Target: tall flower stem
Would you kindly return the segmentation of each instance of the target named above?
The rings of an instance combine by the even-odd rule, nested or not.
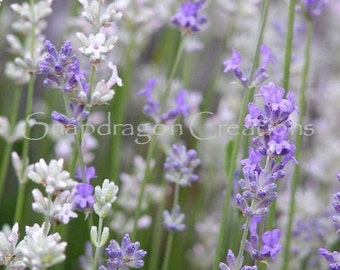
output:
[[[290,0],[289,5],[289,13],[287,29],[286,43],[285,50],[284,72],[283,83],[283,87],[286,91],[286,94],[288,90],[289,91],[290,68],[291,64],[292,50],[293,36],[294,30],[295,12],[296,0]]]
[[[234,174],[236,169],[240,145],[242,137],[243,123],[246,113],[246,109],[249,102],[253,97],[254,88],[250,88],[244,95],[239,115],[238,124],[238,132],[233,144],[232,154],[230,158],[230,163],[227,178],[226,192],[223,205],[222,219],[220,225],[218,237],[218,241],[216,249],[215,258],[212,269],[217,269],[224,249],[224,240],[226,236],[227,228],[227,221],[233,182],[234,178]],[[270,0],[265,0],[263,4],[262,11],[262,15],[257,39],[252,68],[251,67],[250,81],[252,81],[253,75],[258,65],[260,52],[260,46],[262,42],[267,19]]]
[[[163,263],[162,270],[168,270],[169,268],[169,263],[172,249],[174,237],[175,232],[174,231],[170,231],[168,235],[167,242],[166,240],[165,257]],[[173,202],[173,209],[178,205],[179,197],[179,187],[180,187],[177,183],[175,186],[175,192]]]
[[[248,215],[247,217],[244,228],[240,244],[240,249],[239,247],[238,255],[237,259],[236,266],[235,270],[240,270],[242,265],[242,260],[245,247],[246,240],[248,235],[250,222],[250,218]]]
[[[3,150],[3,156],[0,167],[0,203],[3,193],[3,188],[5,183],[5,179],[8,171],[8,167],[10,158],[10,154],[13,144],[12,142],[6,141],[6,144],[4,149]],[[12,108],[18,108],[21,96],[22,91],[17,87],[12,91],[14,91],[14,95],[13,99]],[[17,120],[18,113],[18,109],[14,109],[12,113],[10,114],[10,118],[9,120],[11,129],[12,131],[14,127]]]
[[[146,184],[150,177],[151,167],[151,161],[156,147],[157,141],[156,135],[152,134],[150,141],[150,143],[147,154],[146,162],[146,166],[143,178],[141,184],[138,198],[138,202],[134,217],[134,223],[132,235],[132,239],[135,239],[137,234],[137,225],[141,212],[141,207],[144,196]],[[166,104],[166,101],[170,93],[172,81],[176,72],[179,63],[183,52],[183,47],[184,39],[182,36],[173,65],[171,69],[169,77],[163,94],[160,101],[161,111],[163,111]]]
[[[22,161],[23,167],[21,175],[22,175],[23,179],[20,179],[19,184],[19,189],[17,197],[17,201],[15,211],[14,221],[20,223],[22,217],[23,207],[24,207],[25,195],[26,185],[28,180],[26,175],[25,174],[27,168],[29,149],[30,128],[28,124],[29,123],[26,123],[25,128],[25,137],[26,137],[23,142],[22,155]],[[33,101],[34,87],[35,79],[35,75],[31,74],[29,83],[28,88],[27,100],[26,107],[25,118],[26,120],[31,113],[32,113]]]
[[[124,117],[124,108],[126,108],[127,99],[131,90],[131,85],[134,66],[134,59],[133,55],[135,46],[135,40],[136,39],[132,38],[127,49],[127,54],[126,52],[124,71],[122,76],[124,85],[122,87],[118,92],[114,98],[112,102],[112,112],[114,123],[119,124],[123,123]],[[112,138],[111,148],[112,153],[111,158],[111,166],[110,170],[112,179],[118,179],[119,174],[121,146],[122,134],[121,132],[117,132]]]
[[[94,257],[93,259],[92,270],[97,270],[98,268],[98,260],[100,252],[101,247],[97,245],[96,245]],[[97,243],[97,244],[100,243],[101,239],[101,235],[103,227],[103,218],[101,217],[99,217],[98,226]]]
[[[286,234],[284,246],[283,261],[282,270],[288,270],[289,268],[290,248],[292,227],[295,210],[295,206],[296,202],[295,195],[299,182],[300,178],[301,163],[300,159],[301,155],[303,134],[297,132],[295,140],[296,148],[295,155],[296,159],[300,162],[299,165],[295,166],[293,176],[290,193],[288,221],[286,228]],[[304,63],[303,71],[302,76],[302,80],[299,105],[300,110],[299,121],[299,125],[303,126],[305,116],[307,99],[307,95],[306,95],[308,75],[309,74],[310,58],[311,44],[313,32],[313,23],[312,19],[308,19],[307,28],[307,34],[305,50]]]

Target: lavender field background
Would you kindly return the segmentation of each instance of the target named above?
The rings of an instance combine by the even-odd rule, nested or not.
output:
[[[23,1],[1,1],[0,21],[0,269],[94,269],[123,270],[137,268],[153,270],[216,269],[222,270],[281,269],[340,269],[339,217],[340,207],[340,105],[340,57],[338,51],[340,44],[340,2],[336,0],[210,0],[205,1],[151,0],[82,0],[76,1],[29,0]]]

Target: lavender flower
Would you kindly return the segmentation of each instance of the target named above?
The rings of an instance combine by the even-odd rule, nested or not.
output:
[[[287,95],[287,99],[283,99],[284,89],[276,87],[274,83],[270,83],[260,88],[260,92],[257,96],[262,97],[264,101],[264,108],[262,111],[258,106],[253,103],[248,104],[249,113],[245,116],[245,128],[258,128],[259,136],[255,137],[252,141],[255,148],[249,147],[249,157],[241,161],[244,178],[239,180],[239,185],[243,191],[242,195],[238,194],[235,198],[236,203],[240,210],[246,215],[264,215],[268,212],[268,208],[271,203],[277,196],[276,190],[277,186],[276,181],[284,176],[284,168],[288,161],[294,158],[295,145],[290,142],[287,138],[291,125],[289,117],[297,108],[295,107],[294,96],[290,91]],[[250,207],[247,201],[252,201]],[[261,163],[265,160],[264,164]]]
[[[240,53],[236,49],[232,49],[232,58],[228,59],[223,62],[224,68],[224,73],[233,72],[237,79],[240,80],[241,84],[247,88],[249,88],[257,86],[264,82],[268,77],[267,70],[266,72],[267,67],[270,62],[275,63],[275,61],[272,55],[271,49],[265,45],[261,45],[260,49],[260,53],[262,57],[261,64],[260,62],[260,67],[256,69],[254,73],[252,78],[250,78],[250,74],[245,74],[240,67],[242,60]]]
[[[136,242],[132,243],[128,234],[125,234],[120,245],[114,240],[111,240],[109,246],[105,249],[108,259],[105,266],[100,266],[98,270],[114,270],[134,268],[140,268],[144,266],[144,262],[143,259],[147,253],[145,250],[140,249],[140,243]]]
[[[319,254],[323,256],[328,262],[329,264],[329,269],[332,270],[339,270],[340,268],[340,252],[334,251],[335,252],[331,252],[323,248],[320,248],[319,250]]]
[[[77,88],[80,83],[82,89],[87,90],[87,85],[85,82],[84,72],[79,70],[79,61],[77,57],[73,52],[70,41],[66,41],[62,46],[60,52],[57,51],[55,47],[50,41],[46,40],[45,45],[47,52],[44,60],[39,63],[39,73],[45,75],[44,84],[47,87],[60,89],[68,92],[73,91]]]
[[[169,211],[164,211],[163,214],[163,220],[164,218],[163,224],[165,228],[171,231],[183,231],[185,228],[186,227],[184,223],[183,225],[183,222],[185,218],[185,214],[181,213],[181,209],[179,205],[178,205],[172,209],[170,214]]]
[[[51,115],[52,120],[56,121],[64,125],[65,128],[69,129],[73,129],[81,123],[87,120],[89,116],[90,112],[85,110],[85,106],[83,104],[75,103],[69,103],[72,114],[70,117],[63,114],[59,112],[55,111],[52,112]]]
[[[219,270],[236,270],[236,265],[237,259],[232,251],[232,250],[229,249],[227,253],[226,260],[227,263],[222,263],[224,262],[219,263]],[[257,270],[257,267],[255,266],[244,266],[239,270]],[[242,257],[242,261],[243,263],[243,259]]]
[[[175,183],[181,186],[189,186],[193,182],[198,181],[198,175],[194,174],[194,169],[200,164],[200,160],[197,158],[197,154],[195,150],[187,150],[185,145],[177,144],[173,144],[171,153],[167,157],[164,164],[164,168],[166,172],[165,177],[167,181]]]
[[[334,215],[332,218],[333,222],[338,226],[340,227],[340,192],[338,192],[333,195],[333,200],[332,205],[335,210],[337,213],[337,215]],[[340,173],[338,173],[337,176],[338,181],[340,182]],[[339,228],[338,233],[340,230]]]
[[[153,97],[151,91],[155,88],[157,83],[156,79],[150,79],[147,83],[146,87],[140,90],[137,94],[139,96],[144,96],[147,104],[143,108],[144,113],[148,115],[153,118],[156,123],[165,123],[172,120],[176,119],[176,117],[181,115],[184,117],[188,115],[190,111],[190,107],[187,101],[187,90],[181,90],[175,95],[174,100],[175,106],[164,110],[164,112],[161,111],[161,105],[159,101]]]
[[[82,210],[91,210],[93,207],[94,202],[95,204],[95,199],[93,195],[94,188],[93,187],[90,183],[91,178],[96,178],[95,172],[95,168],[93,167],[85,167],[85,178],[86,182],[84,183],[79,183],[75,186],[75,190],[73,200],[73,204],[77,209]],[[83,179],[81,166],[80,168],[79,166],[77,169],[76,177],[79,179]]]
[[[254,215],[250,222],[250,239],[246,241],[246,245],[245,246],[247,251],[249,252],[252,259],[257,260],[275,259],[275,258],[282,248],[281,244],[279,244],[280,234],[280,229],[275,229],[271,231],[265,231],[261,237],[262,241],[262,245],[259,240],[260,238],[257,232],[257,224],[262,221],[262,217]]]
[[[17,249],[17,253],[22,257],[25,264],[26,268],[33,269],[46,269],[65,260],[66,257],[64,253],[66,248],[67,244],[66,242],[61,242],[61,238],[59,233],[49,234],[48,236],[48,232],[50,228],[50,224],[46,223],[42,223],[42,227],[35,223],[32,227],[26,226],[26,235],[22,241],[18,244]]]
[[[203,6],[204,2],[205,1],[199,1],[189,0],[189,1],[182,3],[179,9],[171,19],[172,23],[179,27],[180,27],[183,32],[195,32],[200,31],[202,26],[207,22],[207,20],[205,16],[201,14],[201,10]]]
[[[324,10],[327,4],[327,1],[325,0],[303,0],[303,4],[305,8],[305,10],[308,16],[311,18],[320,16]]]

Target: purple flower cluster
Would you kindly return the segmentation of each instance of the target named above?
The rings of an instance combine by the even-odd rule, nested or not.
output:
[[[144,266],[144,262],[143,259],[147,253],[145,250],[140,249],[140,243],[136,242],[132,243],[128,234],[125,234],[120,245],[114,240],[111,240],[109,246],[105,249],[108,259],[105,266],[100,266],[98,270],[114,270],[134,268],[140,268]]]
[[[227,253],[226,260],[227,263],[222,263],[222,261],[219,265],[219,270],[234,270],[236,269],[236,265],[237,259],[233,252],[229,249]],[[257,267],[255,266],[244,266],[239,270],[257,270]],[[243,262],[243,259],[242,260]]]
[[[194,174],[194,169],[200,164],[200,160],[198,159],[197,154],[195,150],[187,150],[186,146],[181,144],[173,144],[171,153],[167,156],[164,164],[164,168],[166,173],[165,177],[167,181],[172,182],[184,187],[189,185],[193,182],[198,181],[198,175]]]
[[[89,85],[86,81],[85,76],[85,72],[80,70],[78,57],[73,52],[70,41],[66,41],[62,46],[60,52],[57,51],[55,47],[50,41],[46,40],[45,43],[45,47],[47,52],[44,60],[39,63],[39,73],[45,75],[44,84],[46,87],[59,89],[65,92],[73,93],[74,98],[70,99],[69,106],[70,115],[65,115],[57,111],[53,111],[51,115],[52,119],[62,124],[67,128],[73,128],[80,123],[87,120],[89,112],[85,110],[85,106],[87,99]]]
[[[317,17],[321,15],[327,4],[327,1],[325,0],[303,0],[303,3],[305,7],[305,9],[309,17],[314,18],[312,17]]]
[[[80,85],[85,92],[88,88],[84,75],[84,72],[80,70],[79,65],[79,61],[77,57],[73,52],[70,41],[66,41],[62,46],[60,52],[57,51],[55,46],[47,39],[45,42],[45,47],[47,52],[44,60],[39,63],[39,74],[42,74],[46,76],[44,80],[44,85],[49,88],[53,88],[60,89],[67,92],[75,91]]]
[[[332,218],[333,222],[339,227],[340,227],[340,192],[338,192],[333,195],[333,200],[332,204],[334,209],[337,213],[337,215],[334,215]],[[340,182],[340,172],[337,176],[338,181]]]
[[[319,254],[323,256],[327,261],[329,265],[329,269],[332,270],[340,270],[340,252],[336,251],[332,252],[327,250],[323,248],[319,248]],[[340,192],[337,192],[337,193],[333,195],[333,201],[332,203],[333,207],[337,213],[340,213]],[[340,218],[337,214],[337,216],[333,216],[333,221],[338,227],[340,223]],[[340,172],[337,176],[338,181],[340,182]]]
[[[205,1],[198,1],[190,0],[181,4],[180,8],[178,10],[171,19],[171,22],[175,25],[179,27],[180,27],[183,32],[195,32],[200,31],[202,26],[207,22],[207,20],[205,16],[201,14],[201,10],[203,6],[204,2]]]
[[[183,222],[185,218],[185,214],[181,212],[181,207],[178,205],[172,209],[171,213],[168,212],[170,211],[164,211],[163,214],[163,220],[164,218],[163,224],[165,228],[171,231],[183,231],[186,227],[186,226]]]
[[[244,178],[239,180],[239,185],[243,192],[235,196],[236,204],[243,214],[249,216],[267,214],[269,205],[277,196],[276,188],[278,187],[275,181],[281,178],[285,175],[284,168],[288,161],[294,159],[295,145],[287,139],[291,125],[289,117],[296,109],[293,93],[289,92],[286,99],[284,98],[284,88],[276,87],[274,83],[270,83],[261,87],[258,96],[262,97],[264,101],[264,107],[262,111],[255,103],[248,103],[248,113],[245,118],[245,128],[257,128],[258,136],[252,139],[252,143],[254,147],[249,147],[249,157],[241,161]],[[251,202],[250,206],[248,202]]]
[[[160,102],[156,100],[153,96],[151,92],[156,86],[156,79],[150,79],[147,84],[146,87],[138,92],[138,96],[145,96],[146,104],[143,109],[144,113],[152,117],[156,123],[165,123],[172,120],[176,119],[177,116],[181,115],[185,117],[189,114],[190,110],[189,105],[186,100],[187,92],[186,90],[180,90],[176,95],[174,99],[175,106],[164,112],[161,112],[161,106]]]
[[[253,216],[250,222],[250,241],[247,240],[245,247],[248,252],[253,260],[258,260],[263,261],[267,259],[275,259],[278,253],[282,250],[282,246],[279,244],[280,234],[280,229],[275,229],[271,231],[265,231],[261,237],[262,243],[260,243],[260,238],[257,232],[257,224],[262,221],[262,216]]]
[[[85,210],[87,211],[92,210],[95,199],[93,195],[94,188],[93,187],[90,183],[90,179],[96,178],[95,172],[95,168],[93,167],[85,167],[85,176],[86,182],[84,183],[78,183],[75,187],[73,202],[74,207],[80,210]],[[83,179],[82,175],[82,171],[80,167],[78,167],[76,177],[79,179]]]
[[[264,45],[260,46],[260,52],[262,57],[260,65],[253,74],[253,78],[250,78],[250,74],[244,73],[240,67],[242,60],[240,53],[236,49],[232,49],[232,58],[228,59],[223,62],[224,68],[224,73],[233,72],[237,79],[240,80],[241,84],[247,88],[249,88],[257,86],[264,82],[268,77],[267,70],[266,72],[267,67],[270,62],[275,63],[272,53],[270,48]]]

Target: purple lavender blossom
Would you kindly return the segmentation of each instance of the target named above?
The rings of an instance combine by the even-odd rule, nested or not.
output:
[[[185,228],[186,227],[184,223],[183,225],[183,222],[185,218],[185,214],[182,213],[179,205],[178,205],[172,209],[171,212],[171,213],[168,211],[164,211],[163,214],[163,220],[164,218],[163,224],[165,228],[171,231],[183,231]]]
[[[179,9],[171,19],[171,22],[182,29],[183,32],[195,32],[200,31],[202,26],[207,22],[207,20],[205,16],[201,14],[201,10],[203,6],[204,2],[205,1],[199,1],[189,0],[189,1],[182,3],[180,8]]]
[[[236,269],[236,265],[237,259],[232,251],[232,250],[229,249],[227,253],[226,260],[227,263],[220,262],[219,265],[219,270],[234,270]],[[255,266],[244,266],[240,269],[243,270],[257,270],[257,267]],[[242,257],[242,261],[243,263],[243,259]]]
[[[114,240],[111,240],[109,246],[105,250],[108,257],[106,262],[106,266],[100,266],[98,270],[114,270],[134,268],[141,268],[145,265],[143,259],[147,253],[145,250],[140,249],[140,243],[136,242],[132,243],[128,234],[125,234],[120,245]]]
[[[309,17],[314,18],[312,17],[317,17],[321,15],[327,4],[327,1],[325,0],[303,0],[303,3],[305,7],[305,9]]]
[[[146,87],[138,92],[137,95],[140,96],[144,95],[146,101],[146,105],[143,108],[144,113],[150,116],[154,116],[155,115],[159,112],[160,108],[160,105],[158,101],[154,99],[151,93],[152,89],[154,89],[156,84],[156,79],[153,78],[148,80]]]
[[[275,259],[278,253],[282,250],[282,246],[279,242],[280,238],[280,229],[275,229],[271,231],[265,231],[261,237],[262,243],[260,243],[260,238],[257,232],[257,226],[262,220],[261,216],[256,215],[251,218],[250,225],[250,234],[249,238],[246,242],[245,248],[249,253],[253,260],[258,260]]]
[[[74,128],[79,124],[83,122],[88,119],[89,113],[89,112],[85,110],[85,105],[76,103],[69,103],[72,114],[72,116],[70,117],[56,111],[52,111],[51,116],[52,120],[56,121],[62,124],[67,128]]]
[[[171,153],[167,157],[164,164],[164,168],[166,172],[165,179],[170,182],[176,183],[181,186],[189,186],[193,182],[198,181],[198,175],[194,174],[194,169],[200,164],[200,160],[197,158],[197,154],[195,150],[187,150],[186,146],[181,144],[173,144]]]
[[[328,261],[329,265],[329,269],[332,270],[340,270],[340,252],[334,251],[335,252],[331,252],[323,248],[319,248],[319,254],[321,255]]]
[[[267,67],[270,62],[275,63],[275,61],[272,55],[271,49],[265,45],[261,45],[260,49],[260,53],[262,57],[261,64],[260,62],[260,67],[255,70],[251,79],[249,74],[244,73],[240,67],[242,60],[240,53],[236,49],[232,49],[232,54],[231,58],[226,60],[223,62],[224,68],[224,73],[233,72],[237,79],[240,80],[241,84],[247,88],[255,87],[263,83],[268,77],[267,71]]]
[[[294,96],[291,92],[287,94],[287,99],[284,98],[284,89],[276,86],[273,82],[260,87],[260,93],[256,95],[264,100],[264,109],[260,109],[255,103],[248,103],[248,109],[249,113],[246,115],[244,124],[246,128],[258,128],[260,134],[252,140],[253,145],[249,149],[249,157],[241,161],[244,178],[239,180],[239,185],[242,190],[242,194],[238,194],[235,198],[236,206],[246,215],[263,215],[267,214],[269,206],[273,200],[277,198],[277,185],[275,181],[281,178],[285,175],[284,168],[288,161],[294,158],[295,145],[288,140],[289,130],[291,126],[289,118],[292,113],[297,109],[295,105]]]
[[[39,73],[45,75],[44,83],[45,87],[61,89],[68,92],[73,91],[79,86],[85,91],[87,91],[88,86],[86,83],[84,75],[85,73],[79,69],[79,60],[73,52],[71,46],[71,41],[66,41],[62,46],[60,52],[57,51],[55,47],[50,41],[46,40],[45,45],[47,52],[44,60],[39,63]]]
[[[184,117],[188,115],[190,111],[190,106],[187,101],[187,90],[181,90],[175,95],[174,100],[175,106],[165,110],[165,112],[161,112],[161,105],[159,101],[152,96],[151,91],[155,88],[156,84],[156,79],[150,79],[147,83],[146,87],[140,90],[137,94],[139,96],[144,96],[147,104],[143,108],[144,113],[149,116],[153,118],[156,123],[165,123],[172,120],[181,115]]]
[[[85,178],[86,182],[84,183],[78,183],[75,187],[73,202],[73,204],[77,209],[81,210],[85,210],[87,211],[92,210],[95,199],[93,195],[94,188],[93,187],[90,183],[91,179],[96,178],[95,169],[94,167],[86,167],[84,168],[85,172]],[[77,167],[76,177],[79,179],[83,179],[82,175],[82,171],[81,167]]]

